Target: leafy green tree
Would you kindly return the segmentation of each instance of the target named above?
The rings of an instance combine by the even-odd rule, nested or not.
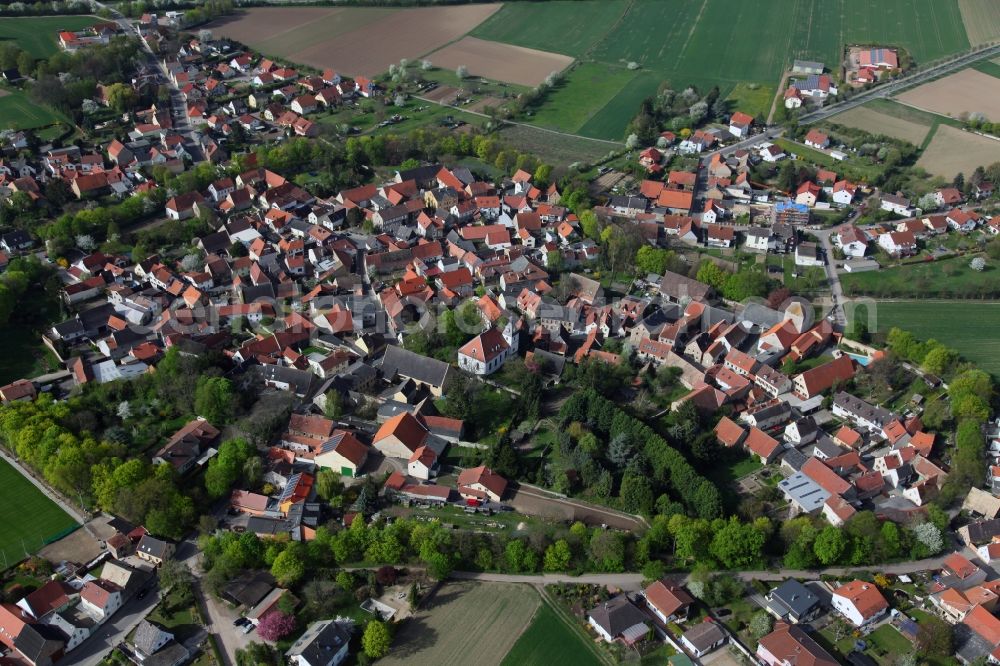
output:
[[[636,254],[635,262],[640,274],[652,274],[662,275],[666,272],[668,263],[673,253],[668,250],[647,245],[643,245],[639,249]]]
[[[197,413],[215,425],[221,425],[229,422],[233,415],[235,406],[235,395],[231,381],[222,377],[199,377],[196,388],[194,405]]]
[[[340,391],[336,389],[330,389],[325,395],[324,415],[328,418],[334,420],[341,419],[344,410],[343,397]]]
[[[391,638],[389,630],[386,624],[377,620],[373,620],[368,622],[364,630],[362,638],[362,645],[365,655],[372,659],[379,659],[387,655],[389,651],[391,643]]]
[[[333,498],[342,494],[344,490],[344,485],[339,475],[335,470],[328,468],[324,468],[319,470],[316,476],[316,492],[319,497],[329,502]]]
[[[287,587],[300,580],[305,573],[306,566],[304,561],[293,548],[289,547],[284,550],[275,558],[271,568],[271,573],[280,586]]]
[[[545,571],[554,572],[565,571],[569,569],[572,559],[572,551],[568,542],[561,538],[549,546],[546,550],[544,557],[544,563],[543,567]]]
[[[629,513],[642,513],[647,514],[651,513],[655,501],[649,477],[631,474],[627,474],[623,477],[620,487],[619,493],[622,509]]]
[[[537,567],[537,554],[522,539],[515,539],[508,542],[505,548],[505,558],[509,569],[516,573],[533,572]]]
[[[210,460],[206,470],[204,480],[206,490],[212,498],[220,498],[227,494],[240,477],[249,459],[256,454],[253,448],[246,440],[240,438],[225,441],[220,445],[218,454]]]
[[[920,655],[938,659],[946,660],[952,656],[954,649],[954,644],[953,626],[932,614],[919,624],[915,644]]]
[[[717,530],[710,546],[710,553],[727,568],[753,569],[760,566],[762,562],[763,548],[766,541],[766,535],[754,525],[743,523],[738,518],[733,517],[721,529]]]
[[[817,557],[822,564],[827,565],[840,561],[847,551],[850,541],[849,537],[838,527],[831,525],[824,528],[815,539],[813,549]]]
[[[589,546],[589,553],[591,559],[599,570],[609,572],[620,572],[624,570],[625,562],[625,544],[620,534],[610,531],[596,531],[592,537]]]
[[[771,632],[774,624],[773,617],[764,610],[760,610],[751,617],[748,627],[751,635],[758,640]]]
[[[601,228],[599,220],[596,213],[592,210],[588,209],[579,214],[581,229],[586,237],[595,240],[599,239],[601,234]]]

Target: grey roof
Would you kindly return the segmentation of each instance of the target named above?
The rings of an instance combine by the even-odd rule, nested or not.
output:
[[[154,654],[148,657],[142,662],[143,666],[176,666],[185,662],[190,655],[188,649],[175,641],[171,641]]]
[[[267,571],[258,571],[256,572],[247,572],[227,583],[223,590],[223,596],[237,604],[241,604],[250,607],[254,606],[269,593],[274,586],[274,579]]]
[[[173,638],[174,636],[159,626],[143,618],[137,627],[133,639],[133,646],[139,651],[147,655],[153,654],[158,643],[165,637]]]
[[[310,664],[318,666],[327,664],[335,653],[350,641],[350,633],[346,627],[333,620],[324,620],[311,624],[306,631],[292,646],[286,653],[286,657],[301,656]]]
[[[53,330],[62,338],[85,333],[84,325],[77,319],[73,318],[60,323],[53,326]]]
[[[700,652],[707,650],[720,641],[726,639],[726,634],[719,625],[712,621],[706,621],[698,624],[683,633],[682,638],[695,647]]]
[[[845,450],[835,443],[827,436],[821,436],[813,444],[813,455],[820,454],[816,457],[827,458],[831,458],[836,457],[846,452]]]
[[[820,510],[831,494],[802,472],[797,472],[791,476],[779,482],[778,488],[798,504],[808,513]]]
[[[441,164],[430,164],[397,171],[399,181],[404,182],[408,180],[425,181],[436,177],[436,175],[442,168]]]
[[[814,419],[811,415],[801,418],[794,422],[800,435],[805,436],[816,432],[818,428]]]
[[[781,615],[789,614],[794,618],[802,618],[820,603],[819,597],[807,587],[795,579],[789,579],[771,591],[769,596],[771,601],[778,603],[778,608],[785,607]]]
[[[317,384],[317,376],[311,373],[293,368],[271,364],[271,365],[262,366],[261,374],[265,380],[287,384],[293,389],[296,394],[306,396],[310,394],[315,384]]]
[[[980,544],[991,540],[995,535],[1000,535],[1000,519],[992,519],[988,520],[980,520],[969,523],[966,527],[968,531],[970,543]]]
[[[388,346],[380,362],[380,367],[384,377],[389,378],[397,376],[405,377],[432,386],[443,386],[446,381],[450,367],[448,363],[417,354],[397,346]]]
[[[54,626],[39,624],[25,624],[14,640],[14,647],[32,663],[46,663],[52,655],[64,647],[66,638],[60,630]]]
[[[622,594],[617,596],[590,610],[587,614],[612,637],[617,637],[630,628],[639,624],[647,624],[649,621],[646,615],[628,599],[626,595]]]
[[[168,551],[169,543],[146,534],[141,539],[137,547],[138,551],[159,559],[165,559]]]
[[[785,417],[791,413],[791,409],[788,403],[784,402],[778,402],[778,403],[764,407],[755,411],[750,414],[758,421],[767,420],[779,416]]]
[[[834,397],[833,404],[840,407],[849,413],[854,414],[876,425],[883,426],[898,417],[891,411],[879,406],[872,405],[864,400],[846,392],[840,391]]]
[[[972,662],[978,658],[989,655],[993,649],[993,645],[989,643],[977,634],[967,625],[963,623],[956,623],[954,627],[953,645],[955,646],[955,653],[963,662],[967,664]]]
[[[689,298],[695,300],[704,300],[711,291],[711,286],[679,274],[668,271],[667,270],[660,284],[660,292],[664,295],[672,298],[678,300]]]

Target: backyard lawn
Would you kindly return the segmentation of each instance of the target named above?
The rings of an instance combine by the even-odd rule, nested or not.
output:
[[[985,271],[975,271],[969,265],[973,257],[967,255],[938,260],[913,263],[861,273],[842,273],[840,279],[846,296],[863,295],[885,298],[979,298],[1000,296],[1000,268],[988,262]]]

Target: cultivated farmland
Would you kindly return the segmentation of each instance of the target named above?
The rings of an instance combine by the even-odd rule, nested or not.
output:
[[[1000,141],[960,130],[946,125],[940,125],[930,143],[916,164],[931,173],[951,180],[959,172],[969,174],[979,166],[987,166],[1000,159]]]
[[[607,35],[608,31],[624,13],[627,3],[623,0],[555,0],[547,2],[512,2],[503,4],[503,8],[477,27],[471,34],[475,37],[560,53],[579,58]]]
[[[499,9],[497,3],[443,7],[426,7],[405,9],[351,8],[253,8],[208,25],[218,35],[232,38],[266,54],[281,57],[320,69],[331,67],[350,75],[374,76],[387,70],[389,65],[397,62],[402,58],[418,58],[458,39]]]
[[[0,571],[25,558],[25,549],[29,555],[40,549],[46,541],[69,529],[77,523],[6,461],[0,460],[0,501],[2,505],[14,509],[6,511],[4,519],[0,524]]]
[[[900,100],[914,106],[948,116],[957,117],[963,113],[981,112],[990,120],[1000,120],[1000,79],[974,69],[969,68],[917,87],[898,96]]]
[[[18,46],[37,58],[45,58],[58,51],[57,32],[61,30],[75,31],[93,25],[102,19],[92,16],[74,16],[22,17],[8,17],[0,18],[0,41],[15,41]]]
[[[754,83],[773,88],[794,58],[818,59],[835,69],[846,43],[879,43],[904,47],[921,63],[969,48],[958,0],[885,0],[874,12],[868,0],[806,0],[794,3],[753,0],[737,3],[726,0],[687,2],[680,0],[635,0],[626,6],[619,2],[551,2],[509,3],[473,32],[475,36],[622,66],[630,62],[640,63],[649,74],[636,78],[579,130],[591,136],[620,138],[639,101],[654,92],[660,81],[668,81],[676,90],[693,84],[703,91],[717,85],[724,98],[741,83]],[[738,103],[751,102],[749,112],[767,111],[770,102],[743,85],[733,96]]]
[[[877,306],[877,327],[879,331],[887,331],[894,326],[909,331],[922,340],[934,338],[957,350],[966,358],[982,369],[1000,377],[1000,339],[994,334],[1000,324],[1000,303],[989,303],[966,301],[878,301]],[[864,316],[863,310],[857,313]]]
[[[632,80],[585,124],[579,129],[580,133],[586,136],[621,141],[624,137],[624,129],[635,115],[642,101],[655,93],[660,83],[660,78],[657,74],[649,72],[642,72]]]
[[[578,132],[582,126],[608,103],[619,95],[624,87],[636,76],[636,72],[620,67],[595,63],[582,63],[574,68],[548,93],[543,105],[534,111],[532,123],[544,127],[570,132]],[[599,137],[621,139],[620,132],[610,137]]]
[[[980,45],[1000,39],[1000,5],[994,0],[958,0],[962,18],[971,45]]]
[[[470,74],[497,81],[503,81],[533,87],[543,82],[550,72],[560,72],[571,64],[574,60],[568,56],[518,46],[487,41],[473,37],[466,37],[428,55],[436,66],[448,69],[455,69],[460,66],[466,66]]]
[[[452,582],[441,587],[425,608],[406,623],[393,642],[393,648],[389,655],[380,661],[385,664],[405,664],[409,666],[433,666],[462,663],[474,653],[477,666],[497,666],[526,628],[540,602],[538,595],[532,588],[523,585],[463,582]]]
[[[830,122],[846,126],[860,129],[873,134],[881,134],[906,141],[919,147],[928,133],[930,127],[894,116],[889,115],[861,106],[831,117]]]
[[[541,603],[529,625],[502,662],[503,666],[585,666],[596,665],[601,663],[591,647],[586,644],[583,637],[576,631],[565,623],[547,603]]]

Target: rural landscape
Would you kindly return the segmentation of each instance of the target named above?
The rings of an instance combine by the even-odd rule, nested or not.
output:
[[[533,1],[393,0],[299,3],[220,0],[0,3],[0,502],[0,664],[40,666],[145,666],[590,665],[935,666],[1000,662],[1000,69],[1000,4],[994,0],[744,0],[537,0]]]

